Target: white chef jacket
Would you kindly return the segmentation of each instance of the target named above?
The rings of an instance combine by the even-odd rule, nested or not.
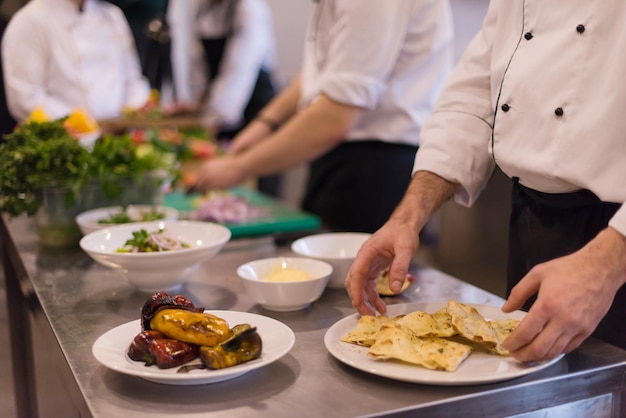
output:
[[[35,107],[42,107],[48,116],[54,119],[68,115],[76,108],[81,108],[97,119],[119,116],[124,107],[137,108],[143,106],[149,98],[150,90],[148,82],[142,75],[139,61],[130,29],[124,15],[118,7],[100,0],[86,0],[82,12],[78,11],[78,6],[70,0],[32,0],[14,14],[5,31],[2,44],[2,60],[8,106],[11,113],[17,120],[24,120]]]
[[[626,71],[626,32],[624,24],[626,4],[623,0],[492,0],[482,28],[466,50],[449,80],[433,114],[422,131],[422,144],[415,161],[414,171],[427,170],[460,184],[462,188],[455,196],[456,202],[470,206],[485,186],[496,164],[510,177],[517,177],[524,186],[546,193],[563,193],[588,188],[604,201],[623,204],[609,224],[626,236],[626,140],[626,86],[623,81]]]
[[[272,14],[265,0],[239,0],[233,16],[233,31],[228,41],[220,67],[220,73],[211,83],[205,119],[210,120],[214,123],[221,123],[223,127],[236,126],[241,122],[246,107],[250,99],[261,68],[272,74],[276,64],[276,53]],[[169,0],[168,19],[172,40],[172,60],[175,94],[179,101],[189,103],[197,99],[197,93],[193,92],[191,85],[193,67],[194,43],[203,38],[221,38],[227,36],[230,28],[225,15],[230,2],[226,1],[219,3],[208,13],[198,14],[203,0]]]
[[[305,46],[301,76],[301,96],[300,107],[306,107],[323,93],[339,103],[363,108],[362,115],[345,140],[377,139],[388,142],[418,145],[423,123],[432,110],[453,64],[453,25],[450,5],[447,0],[320,0],[316,5],[310,24]]]

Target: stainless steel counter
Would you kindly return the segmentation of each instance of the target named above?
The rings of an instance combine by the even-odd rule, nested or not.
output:
[[[292,254],[288,248],[275,246],[272,239],[233,241],[216,257],[207,261],[180,292],[201,306],[262,314],[285,323],[297,334],[294,348],[279,361],[231,380],[214,384],[191,386],[162,385],[112,371],[100,365],[91,354],[92,344],[103,333],[119,325],[138,318],[140,309],[148,295],[134,290],[115,272],[97,264],[78,248],[58,250],[39,247],[31,221],[22,217],[10,222],[3,218],[0,225],[0,236],[6,273],[15,377],[20,416],[33,418],[39,413],[36,398],[42,386],[53,383],[37,380],[33,360],[40,356],[55,356],[63,392],[75,416],[114,417],[250,417],[387,416],[462,417],[540,416],[532,412],[545,408],[558,416],[577,417],[626,417],[626,405],[622,396],[626,388],[626,352],[592,338],[553,365],[534,374],[501,383],[472,386],[431,386],[394,381],[355,370],[332,357],[323,346],[324,333],[332,324],[355,312],[345,291],[329,289],[309,309],[287,313],[267,311],[252,302],[245,293],[235,272],[236,267],[249,260],[279,254]],[[419,301],[444,301],[450,298],[472,303],[501,305],[500,298],[433,269],[414,266],[417,281],[405,295],[388,299],[389,304]],[[33,344],[33,333],[44,342]]]

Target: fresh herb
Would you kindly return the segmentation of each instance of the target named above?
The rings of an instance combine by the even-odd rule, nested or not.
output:
[[[156,245],[149,243],[150,235],[145,229],[140,229],[142,230],[132,232],[133,238],[127,240],[122,248],[121,248],[116,251],[121,252],[131,252],[134,250],[137,252],[152,252],[156,250]]]
[[[6,141],[0,148],[0,193],[1,198],[0,211],[15,217],[23,213],[34,215],[40,206],[42,189],[52,187],[62,187],[77,191],[83,187],[89,175],[87,170],[91,159],[89,152],[64,129],[62,120],[51,122],[33,122],[22,125],[12,133],[5,136]],[[72,200],[71,194],[67,199]]]
[[[112,214],[106,218],[105,218],[98,220],[99,225],[100,224],[121,224],[133,222],[133,220],[128,214],[125,210],[115,214]]]
[[[111,198],[117,196],[123,192],[123,186],[120,182],[124,180],[129,180],[137,184],[144,182],[153,182],[155,188],[167,177],[177,176],[175,155],[164,150],[148,144],[136,145],[128,133],[118,136],[107,135],[97,140],[91,152],[91,163],[89,167],[89,173],[91,177],[99,179],[105,196]],[[158,174],[159,170],[162,174],[148,179],[144,174],[151,172]]]
[[[128,213],[126,207],[123,210],[117,213],[111,214],[107,217],[98,221],[98,223],[103,224],[121,224],[135,222],[141,222],[159,220],[165,218],[165,214],[154,209],[147,211],[139,212],[138,214],[139,216],[135,218],[131,217]]]
[[[91,151],[85,148],[69,134],[63,125],[64,118],[49,122],[32,122],[21,125],[12,133],[5,136],[6,141],[0,148],[0,211],[13,217],[23,214],[34,215],[42,204],[42,193],[45,188],[56,187],[68,189],[66,203],[68,207],[72,205],[87,184],[98,184],[105,198],[112,200],[124,193],[124,185],[132,184],[142,186],[149,190],[155,190],[168,178],[174,180],[177,176],[176,156],[172,153],[150,144],[135,145],[129,135],[105,136],[96,141]]]

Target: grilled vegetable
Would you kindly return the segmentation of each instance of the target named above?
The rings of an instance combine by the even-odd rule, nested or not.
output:
[[[159,331],[171,338],[193,344],[214,346],[228,339],[231,335],[228,323],[224,320],[214,315],[206,313],[199,313],[173,308],[175,309],[163,309],[158,311],[150,321],[150,329]]]
[[[180,295],[172,297],[162,291],[151,296],[143,306],[141,316],[142,332],[135,337],[128,351],[129,357],[138,361],[144,361],[147,365],[156,364],[161,368],[176,367],[200,355],[203,363],[181,367],[178,372],[183,373],[193,370],[206,368],[211,369],[220,369],[237,365],[260,357],[262,349],[262,340],[255,328],[248,324],[239,324],[230,329],[228,323],[223,319],[211,314],[204,312],[204,308],[198,308],[188,299]]]
[[[150,321],[159,310],[173,308],[185,310],[192,312],[196,312],[200,313],[204,312],[204,308],[195,306],[190,300],[181,295],[177,295],[173,297],[164,292],[159,292],[154,294],[145,302],[141,312],[142,329],[146,330],[151,329],[150,325]]]
[[[147,330],[141,332],[135,337],[128,350],[128,355],[132,360],[144,362],[147,367],[155,364],[162,369],[176,367],[186,363],[197,357],[198,353],[198,346],[169,338],[161,332],[151,330]]]
[[[232,335],[229,339],[214,347],[206,346],[201,346],[199,353],[202,362],[208,369],[220,369],[230,367],[259,358],[262,351],[262,340],[255,327],[252,327],[248,324],[240,324],[232,328]]]

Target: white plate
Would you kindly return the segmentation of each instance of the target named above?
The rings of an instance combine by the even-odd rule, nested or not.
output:
[[[100,222],[109,218],[122,212],[123,206],[110,206],[108,207],[94,208],[81,213],[76,216],[76,222],[84,235],[99,230],[109,227],[122,224],[100,223]],[[154,211],[163,215],[163,220],[179,220],[180,214],[177,209],[160,205],[129,205],[126,209],[127,213],[131,219],[140,219],[142,214]],[[139,222],[138,220],[132,222]]]
[[[261,358],[228,368],[217,370],[195,370],[188,373],[175,373],[178,368],[160,369],[156,366],[145,366],[143,362],[133,361],[126,354],[133,339],[140,331],[140,320],[135,320],[119,326],[105,333],[96,340],[92,348],[92,352],[96,359],[106,367],[124,374],[140,377],[153,382],[174,385],[190,385],[216,383],[240,376],[248,372],[265,366],[279,359],[290,351],[295,342],[295,336],[292,330],[284,324],[271,318],[251,313],[216,310],[207,312],[225,319],[231,327],[237,324],[246,323],[256,327],[263,343]],[[186,364],[193,364],[200,363],[198,358]]]
[[[545,368],[558,361],[563,355],[547,362],[528,364],[522,363],[510,357],[505,357],[486,353],[474,352],[453,372],[432,370],[398,361],[382,361],[371,358],[366,355],[368,348],[339,341],[343,336],[356,327],[360,315],[356,313],[338,321],[326,332],[324,340],[326,348],[336,358],[342,362],[357,369],[379,376],[409,382],[433,385],[469,385],[490,383],[507,380],[523,376]],[[433,313],[442,307],[447,306],[447,302],[399,304],[389,306],[387,315],[392,316],[409,313],[418,310]],[[489,319],[502,319],[507,318],[522,319],[527,313],[520,310],[509,314],[504,314],[499,307],[490,305],[472,305],[485,317]]]

